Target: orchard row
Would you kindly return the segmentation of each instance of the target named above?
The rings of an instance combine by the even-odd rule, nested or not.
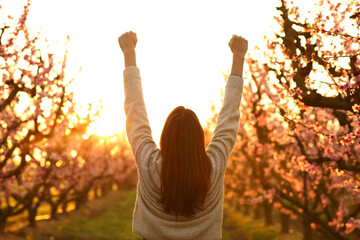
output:
[[[267,225],[273,223],[272,211],[281,212],[282,223],[286,225],[292,217],[301,220],[305,240],[314,239],[360,239],[360,117],[359,113],[360,99],[360,33],[359,29],[360,5],[353,1],[321,1],[308,12],[302,12],[292,3],[281,0],[277,9],[279,15],[275,17],[279,31],[265,38],[267,45],[259,50],[263,52],[265,57],[256,59],[250,56],[247,60],[249,71],[246,77],[247,83],[244,89],[238,142],[229,161],[226,182],[228,199],[241,208],[263,209]],[[288,226],[282,229],[288,232]]]
[[[87,200],[89,191],[106,193],[115,183],[118,187],[131,182],[136,183],[136,169],[133,163],[129,147],[126,143],[125,135],[115,135],[110,138],[87,135],[87,128],[94,119],[91,112],[98,111],[90,106],[87,115],[81,116],[75,111],[76,107],[73,101],[73,92],[69,91],[71,83],[65,79],[66,55],[59,62],[55,61],[55,55],[40,48],[39,39],[30,35],[26,23],[30,2],[28,2],[22,14],[17,21],[10,17],[11,26],[4,25],[0,30],[0,76],[1,80],[0,89],[0,216],[0,234],[8,225],[9,218],[26,213],[30,225],[35,225],[39,207],[45,204],[49,205],[51,210],[49,214],[51,218],[56,218],[60,212],[66,212],[71,204],[79,207]]]

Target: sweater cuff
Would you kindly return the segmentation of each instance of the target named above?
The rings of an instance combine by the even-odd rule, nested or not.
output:
[[[244,77],[241,76],[236,74],[232,74],[229,76],[236,76],[242,78]]]
[[[134,76],[138,76],[140,75],[140,71],[138,67],[136,66],[130,66],[126,68],[125,69],[123,72],[124,79],[133,79]]]

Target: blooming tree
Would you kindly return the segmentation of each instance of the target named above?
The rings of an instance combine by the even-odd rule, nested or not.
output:
[[[30,36],[26,23],[30,1],[25,6],[23,12],[15,26],[4,25],[1,29],[0,38],[1,75],[0,94],[1,98],[0,107],[0,122],[1,126],[0,131],[0,176],[1,206],[7,206],[0,209],[0,230],[3,230],[7,217],[18,213],[28,206],[32,204],[32,200],[36,194],[36,189],[23,193],[21,202],[19,195],[14,195],[11,186],[15,182],[23,188],[31,188],[26,178],[22,173],[31,169],[31,160],[36,161],[36,144],[53,136],[57,126],[65,117],[67,105],[71,104],[72,94],[66,92],[66,85],[64,81],[64,72],[66,61],[66,55],[60,64],[55,64],[53,54],[45,54],[37,48],[36,43],[39,38]]]
[[[248,79],[251,79],[243,94],[242,115],[239,132],[240,138],[230,161],[226,183],[228,191],[227,197],[243,204],[262,204],[266,209],[269,203],[286,217],[301,218],[304,229],[304,239],[316,238],[319,233],[330,239],[347,239],[360,236],[360,142],[359,108],[360,102],[359,38],[359,3],[352,1],[318,1],[317,11],[303,12],[292,3],[280,0],[278,10],[280,15],[276,17],[279,28],[273,37],[267,35],[267,47],[264,51],[265,59],[248,58],[249,69]],[[268,213],[267,222],[271,223]]]
[[[87,136],[87,128],[94,118],[90,113],[94,111],[90,107],[88,116],[82,118],[76,111],[76,106],[73,102],[73,92],[68,91],[70,82],[65,75],[67,52],[59,63],[55,60],[56,56],[42,48],[38,36],[32,36],[26,24],[30,5],[29,0],[24,7],[22,14],[17,22],[10,16],[12,26],[5,25],[0,28],[0,114],[0,233],[4,231],[9,217],[27,212],[29,225],[35,226],[38,208],[43,204],[49,204],[51,208],[51,217],[55,218],[59,212],[66,211],[69,202],[74,201],[77,207],[84,203],[88,198],[88,193],[101,187],[105,193],[105,187],[111,189],[113,184],[121,185],[125,178],[136,176],[135,166],[129,155],[130,151],[123,135],[101,138],[95,135]]]

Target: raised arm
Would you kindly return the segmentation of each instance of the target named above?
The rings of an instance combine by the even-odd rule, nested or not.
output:
[[[243,87],[243,68],[244,60],[248,45],[247,40],[239,36],[233,35],[229,43],[229,46],[233,54],[233,62],[230,76],[228,78],[225,89],[225,93],[222,107],[219,114],[213,136],[207,150],[208,153],[215,156],[213,159],[218,159],[214,166],[221,173],[225,172],[227,160],[234,146],[236,140],[239,123],[240,114],[240,110],[239,110]]]
[[[145,166],[145,159],[140,156],[146,150],[150,150],[157,147],[153,140],[144,101],[141,81],[140,72],[136,65],[136,58],[135,49],[137,41],[136,33],[131,32],[127,32],[119,37],[118,41],[124,55],[125,64],[124,77],[125,105],[126,123],[126,128],[127,136],[137,163],[138,167]]]

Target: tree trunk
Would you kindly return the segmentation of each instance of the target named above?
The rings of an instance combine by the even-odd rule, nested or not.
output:
[[[77,193],[80,195],[76,198],[75,203],[75,209],[78,209],[82,207],[87,200],[88,198],[88,193],[86,192],[80,192],[82,193]]]
[[[250,206],[248,204],[244,204],[243,207],[243,214],[247,216],[250,214]]]
[[[261,217],[261,204],[256,204],[254,210],[254,219],[260,219]]]
[[[66,200],[65,199],[62,203],[62,214],[63,214],[67,213],[67,209],[68,201]]]
[[[281,233],[285,233],[285,234],[289,233],[290,225],[290,216],[286,214],[282,213],[281,214]]]
[[[100,195],[104,196],[108,194],[111,190],[111,188],[112,184],[109,182],[105,183],[101,186],[101,192],[102,194]]]
[[[7,216],[0,216],[0,234],[4,233],[7,220]]]
[[[305,240],[312,240],[312,231],[310,223],[311,224],[307,219],[306,219],[304,219],[303,222],[304,239]]]
[[[243,207],[243,205],[242,205],[238,202],[236,202],[235,205],[235,209],[240,212],[242,211]]]
[[[304,240],[310,240],[312,239],[312,235],[311,222],[306,216],[303,219],[303,226],[304,236]],[[309,208],[308,194],[307,185],[308,180],[307,178],[308,174],[305,172],[303,175],[303,191],[305,207],[304,211],[305,211],[306,213]]]
[[[56,220],[58,219],[58,213],[57,208],[58,210],[58,204],[56,203],[52,203],[51,206],[50,218]]]
[[[264,200],[263,205],[265,221],[265,224],[266,226],[273,225],[272,212],[272,207],[270,203],[266,200]]]
[[[32,227],[36,227],[36,219],[35,219],[37,215],[37,207],[29,207],[28,210],[28,214],[29,226]]]

